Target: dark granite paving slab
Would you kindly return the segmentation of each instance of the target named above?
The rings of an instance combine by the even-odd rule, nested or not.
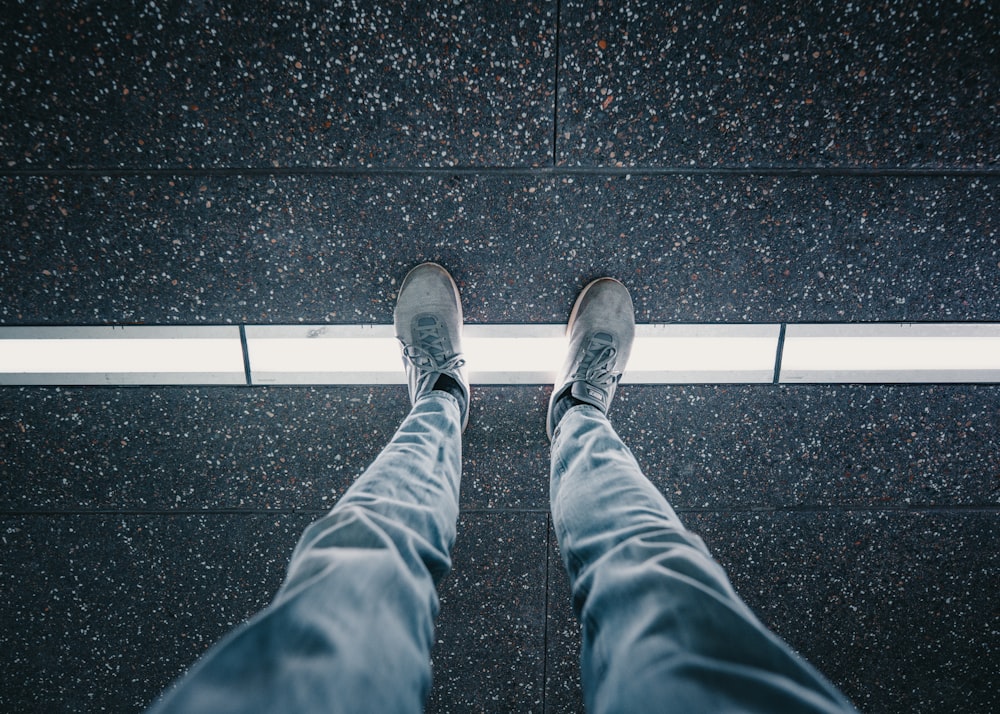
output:
[[[1000,450],[997,446],[1000,386],[902,385],[775,387],[770,385],[661,387],[633,385],[622,387],[612,407],[611,418],[647,475],[677,508],[697,508],[815,506],[844,507],[981,505],[1000,506]]]
[[[0,668],[4,673],[4,687],[0,688],[0,710],[15,712],[140,711],[216,640],[268,603],[281,582],[293,546],[310,517],[302,515],[118,515],[0,516],[5,553],[0,562],[3,616],[0,628]]]
[[[398,284],[409,268],[423,260],[443,262],[460,282],[467,322],[564,323],[578,291],[592,278],[607,274],[622,278],[633,292],[638,322],[911,321],[997,320],[1000,312],[996,275],[1000,272],[1000,183],[993,178],[728,177],[418,176],[246,178],[190,175],[181,177],[5,178],[0,196],[0,221],[8,227],[0,238],[0,324],[214,323],[390,323]]]
[[[287,560],[302,530],[314,517],[307,514],[213,514],[197,515],[128,515],[0,516],[5,556],[0,562],[0,590],[3,594],[0,663],[6,685],[0,691],[0,707],[5,711],[140,711],[220,637],[268,604],[283,578]],[[442,606],[434,654],[435,686],[427,711],[536,711],[540,709],[544,647],[546,515],[475,513],[461,516],[453,570],[441,589]]]
[[[762,166],[883,168],[888,167],[995,167],[1000,161],[1000,45],[1000,11],[992,0],[944,3],[922,0],[875,3],[723,1],[706,5],[566,0],[561,9],[557,164],[593,166],[730,167]]]
[[[718,537],[710,526],[689,515],[688,524],[704,536],[729,571],[738,590],[760,617],[837,683],[865,711],[993,711],[999,705],[997,664],[999,641],[996,630],[996,583],[1000,568],[1000,531],[995,510],[977,512],[776,514],[742,514],[733,519],[743,535]],[[821,575],[817,573],[817,563],[824,563]]]
[[[544,677],[547,537],[547,514],[543,513],[515,513],[473,512],[460,515],[453,570],[441,588],[441,610],[436,629],[437,644],[432,654],[434,682],[426,712],[517,712],[542,711]]]
[[[330,507],[379,452],[404,417],[408,403],[401,387],[263,388],[25,388],[0,390],[0,468],[8,476],[0,481],[0,500],[10,512],[260,509],[303,510],[318,514]],[[679,508],[997,506],[1000,501],[1000,453],[995,444],[1000,386],[845,386],[777,387],[769,385],[663,387],[629,385],[621,387],[610,416],[651,481]],[[543,427],[549,387],[480,387],[473,390],[472,417],[464,439],[463,508],[548,509],[549,450]]]
[[[1000,643],[996,630],[996,581],[1000,571],[1000,531],[995,510],[906,513],[870,511],[852,512],[680,513],[687,526],[704,537],[715,557],[725,566],[737,590],[759,617],[844,691],[862,711],[883,713],[995,711],[1000,703],[996,665]],[[552,712],[583,712],[578,677],[579,632],[570,605],[569,587],[553,550],[549,593],[546,710]]]
[[[404,388],[381,388],[378,409],[368,387],[335,389],[225,388],[101,388],[0,390],[0,397],[8,406],[3,415],[3,470],[12,476],[3,480],[1,497],[7,508],[18,510],[99,510],[306,509],[319,512],[329,508],[380,451],[405,415],[408,402]]]
[[[396,2],[382,3],[202,2],[194,0],[160,5],[125,3],[18,3],[6,8],[0,25],[0,159],[7,168],[275,167],[359,166],[544,165],[552,158],[556,1],[530,0],[475,5]]]
[[[544,428],[551,386],[473,386],[470,422],[463,437],[463,473],[461,502],[466,508],[533,509],[548,510],[549,458],[549,442]]]
[[[0,388],[0,501],[8,511],[26,512],[271,509],[300,509],[319,514],[331,507],[388,442],[410,407],[405,386],[272,388]],[[486,388],[474,390],[470,423],[465,435],[462,503],[465,508],[548,508],[548,444],[544,429],[547,388]]]

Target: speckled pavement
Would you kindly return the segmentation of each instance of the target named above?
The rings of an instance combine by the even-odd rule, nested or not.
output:
[[[639,323],[1000,321],[1000,10],[991,0],[677,4],[609,1],[224,3],[190,0],[166,3],[22,3],[0,15],[0,325],[390,323],[398,283],[413,264],[434,259],[453,271],[469,323],[551,323],[564,321],[579,289],[599,274],[618,276],[632,290]],[[0,608],[0,711],[139,711],[220,636],[268,603],[302,527],[327,509],[369,463],[407,411],[405,386],[217,387],[0,387]],[[983,712],[1000,710],[1000,508],[1000,385],[625,385],[612,408],[611,418],[649,476],[712,550],[754,610],[868,712]],[[473,390],[454,571],[443,585],[429,712],[582,712],[576,660],[580,642],[547,510],[546,387],[484,386]]]

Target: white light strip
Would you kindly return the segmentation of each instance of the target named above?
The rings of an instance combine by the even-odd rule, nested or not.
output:
[[[69,385],[134,384],[157,385],[186,384],[245,384],[246,376],[238,327],[166,327],[144,326],[108,327],[0,327],[0,385]]]
[[[687,383],[769,383],[773,381],[780,325],[637,325],[632,354],[623,377],[622,383],[682,384]]]
[[[399,348],[392,325],[356,326],[317,326],[247,326],[246,333],[252,380],[256,384],[402,384],[406,381]],[[530,384],[551,382],[565,353],[564,325],[466,325],[463,331],[463,346],[470,382],[481,384]]]
[[[781,383],[939,383],[1000,382],[1000,324],[941,324],[883,323],[879,324],[789,325],[786,330],[780,377]]]
[[[405,382],[399,347],[392,325],[317,325],[313,326],[249,326],[245,327],[252,382],[259,385],[274,384],[401,384]]]
[[[246,374],[238,326],[131,327],[0,327],[0,385],[185,384],[245,384]],[[783,383],[826,383],[971,382],[1000,383],[1000,324],[956,323],[900,324],[862,324],[787,325],[779,381]],[[247,351],[253,384],[403,384],[406,379],[392,325],[246,326]],[[655,384],[766,383],[773,381],[780,325],[701,325],[638,325],[632,355],[622,382]],[[472,384],[551,384],[567,352],[564,325],[466,325],[464,332],[464,351]]]
[[[247,326],[246,331],[252,379],[255,384],[322,384],[405,383],[399,348],[391,325],[367,326]],[[731,383],[772,381],[780,325],[640,325],[623,381],[633,383]],[[463,334],[463,347],[471,384],[552,384],[566,355],[567,344],[564,325],[466,325]]]
[[[467,325],[463,331],[463,347],[468,368],[470,382],[481,384],[552,384],[565,356],[567,345],[564,325]]]

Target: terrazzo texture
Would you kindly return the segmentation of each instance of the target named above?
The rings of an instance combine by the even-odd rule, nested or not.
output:
[[[995,581],[1000,571],[1000,531],[994,511],[901,512],[872,510],[859,511],[679,512],[684,525],[704,538],[714,558],[725,567],[737,592],[762,620],[841,688],[862,712],[992,712],[1000,705],[995,664],[1000,640],[987,622],[996,611]],[[560,568],[551,570],[548,634],[550,650],[546,710],[553,712],[582,711],[578,669],[579,636],[569,602],[569,584]],[[558,564],[557,551],[550,556]]]
[[[0,389],[0,445],[5,473],[20,475],[0,481],[0,502],[14,512],[133,511],[256,511],[261,509],[321,513],[330,508],[381,450],[406,414],[409,403],[405,385],[376,387],[166,388],[42,388]],[[464,436],[463,509],[547,509],[548,445],[544,423],[549,387],[515,389],[476,388],[472,394],[470,423]]]
[[[437,260],[453,271],[470,323],[563,323],[581,286],[606,273],[626,281],[640,322],[1000,321],[999,10],[990,0],[666,5],[648,1],[517,0],[511,3],[322,2],[182,2],[17,3],[0,18],[0,325],[390,323],[399,279],[418,261]],[[378,452],[407,412],[404,387],[0,388],[0,711],[139,711],[222,634],[270,602],[301,529],[329,508]],[[748,604],[868,713],[935,713],[1000,711],[997,620],[1000,387],[991,385],[626,386],[618,392],[611,418],[651,479],[706,541]],[[481,387],[473,391],[453,573],[442,583],[429,712],[581,712],[578,628],[548,514],[548,446],[543,427],[549,387]]]
[[[544,165],[552,157],[554,90],[559,60],[558,164],[628,166],[996,166],[1000,152],[996,127],[1000,86],[995,37],[1000,25],[996,8],[989,0],[965,3],[897,2],[876,6],[811,3],[718,3],[710,9],[643,2],[597,4],[565,0],[557,11],[555,1],[433,8],[404,2],[369,4],[322,3],[315,8],[276,2],[240,4],[173,3],[169,8],[16,6],[3,18],[0,67],[7,117],[0,125],[0,154],[8,167],[29,167],[346,166]]]
[[[647,475],[677,508],[784,508],[807,507],[848,508],[967,506],[997,506],[1000,502],[1000,449],[997,444],[1000,390],[997,386],[915,385],[817,385],[813,387],[732,386],[728,387],[622,387],[611,416]]]
[[[9,511],[22,512],[259,510],[325,512],[371,462],[406,414],[407,396],[404,386],[358,387],[185,388],[6,388],[0,391],[0,444],[5,472],[19,476],[0,481],[0,500]],[[610,417],[649,478],[680,509],[819,507],[996,507],[1000,501],[1000,450],[995,445],[1000,387],[989,385],[817,386],[672,386],[625,385],[619,389]],[[465,434],[461,504],[464,509],[548,510],[548,443],[544,428],[549,387],[475,387],[469,425]]]
[[[1000,185],[996,178],[891,177],[585,177],[405,176],[240,178],[198,175],[179,177],[112,177],[8,178],[0,200],[0,221],[12,227],[0,250],[0,283],[12,286],[0,309],[3,324],[391,323],[398,283],[413,264],[432,259],[450,267],[461,288],[467,322],[559,323],[565,321],[578,290],[605,272],[623,278],[632,292],[638,322],[911,321],[995,320],[1000,313]]]
[[[994,711],[1000,703],[995,664],[1000,644],[995,629],[987,624],[997,605],[993,585],[1000,571],[998,552],[1000,532],[994,510],[904,513],[872,511],[862,512],[743,514],[728,517],[721,528],[713,528],[701,517],[687,517],[689,527],[703,534],[739,591],[762,620],[811,661],[827,663],[821,667],[865,711]],[[825,563],[822,577],[816,572],[816,562]]]
[[[809,2],[746,2],[727,0],[710,4],[664,4],[649,0],[595,3],[583,0],[564,0],[561,11],[558,163],[571,166],[826,167],[996,167],[1000,160],[1000,44],[1000,8],[990,0],[940,3],[927,0],[875,3]]]
[[[280,582],[289,554],[303,527],[321,514],[366,466],[405,411],[402,387],[266,388],[25,388],[0,390],[5,552],[0,577],[7,604],[0,639],[4,671],[20,685],[0,696],[0,706],[25,711],[41,710],[46,699],[67,711],[89,709],[74,698],[91,669],[100,675],[86,691],[97,709],[132,711],[165,686],[221,634],[268,603]],[[995,608],[994,582],[998,573],[996,409],[1000,388],[989,386],[654,387],[633,385],[621,388],[611,416],[647,474],[728,570],[738,590],[761,617],[868,711],[946,711],[951,699],[985,712],[996,696],[992,663],[998,645],[983,616]],[[541,425],[547,388],[483,387],[474,390],[472,421],[466,434],[461,515],[453,571],[444,584],[434,658],[435,684],[427,711],[579,711],[578,631],[547,511],[547,445]],[[72,660],[56,677],[48,663]],[[128,602],[126,617],[116,616],[118,601]],[[110,687],[124,675],[128,686]]]
[[[235,518],[216,513],[178,515],[163,512],[1,516],[5,557],[0,562],[0,587],[3,593],[2,658],[5,685],[0,692],[0,707],[5,711],[34,712],[106,711],[139,712],[213,642],[268,603],[281,582],[290,552],[309,519],[299,515],[259,513]]]
[[[538,165],[552,161],[555,3],[517,0],[501,4],[348,3],[344,2],[289,3],[276,0],[255,3],[186,1],[169,3],[20,4],[7,8],[0,22],[0,158],[8,168],[124,168],[228,166],[244,167]]]
[[[547,515],[543,513],[485,513],[476,511],[460,516],[452,572],[440,590],[441,612],[437,622],[435,648],[432,653],[433,687],[425,712],[495,712],[540,711],[545,694],[543,684],[546,655],[545,620],[547,589]]]

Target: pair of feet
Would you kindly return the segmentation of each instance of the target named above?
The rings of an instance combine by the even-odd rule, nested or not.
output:
[[[634,311],[629,293],[623,284],[611,278],[602,278],[587,285],[576,300],[568,323],[569,351],[555,383],[548,409],[547,432],[550,440],[560,419],[571,406],[589,404],[606,414],[630,354],[634,333]],[[461,407],[463,430],[468,423],[470,390],[462,353],[461,336],[463,316],[458,288],[448,272],[436,263],[424,263],[411,270],[400,287],[394,317],[396,335],[402,345],[411,403],[435,388],[455,395]]]

